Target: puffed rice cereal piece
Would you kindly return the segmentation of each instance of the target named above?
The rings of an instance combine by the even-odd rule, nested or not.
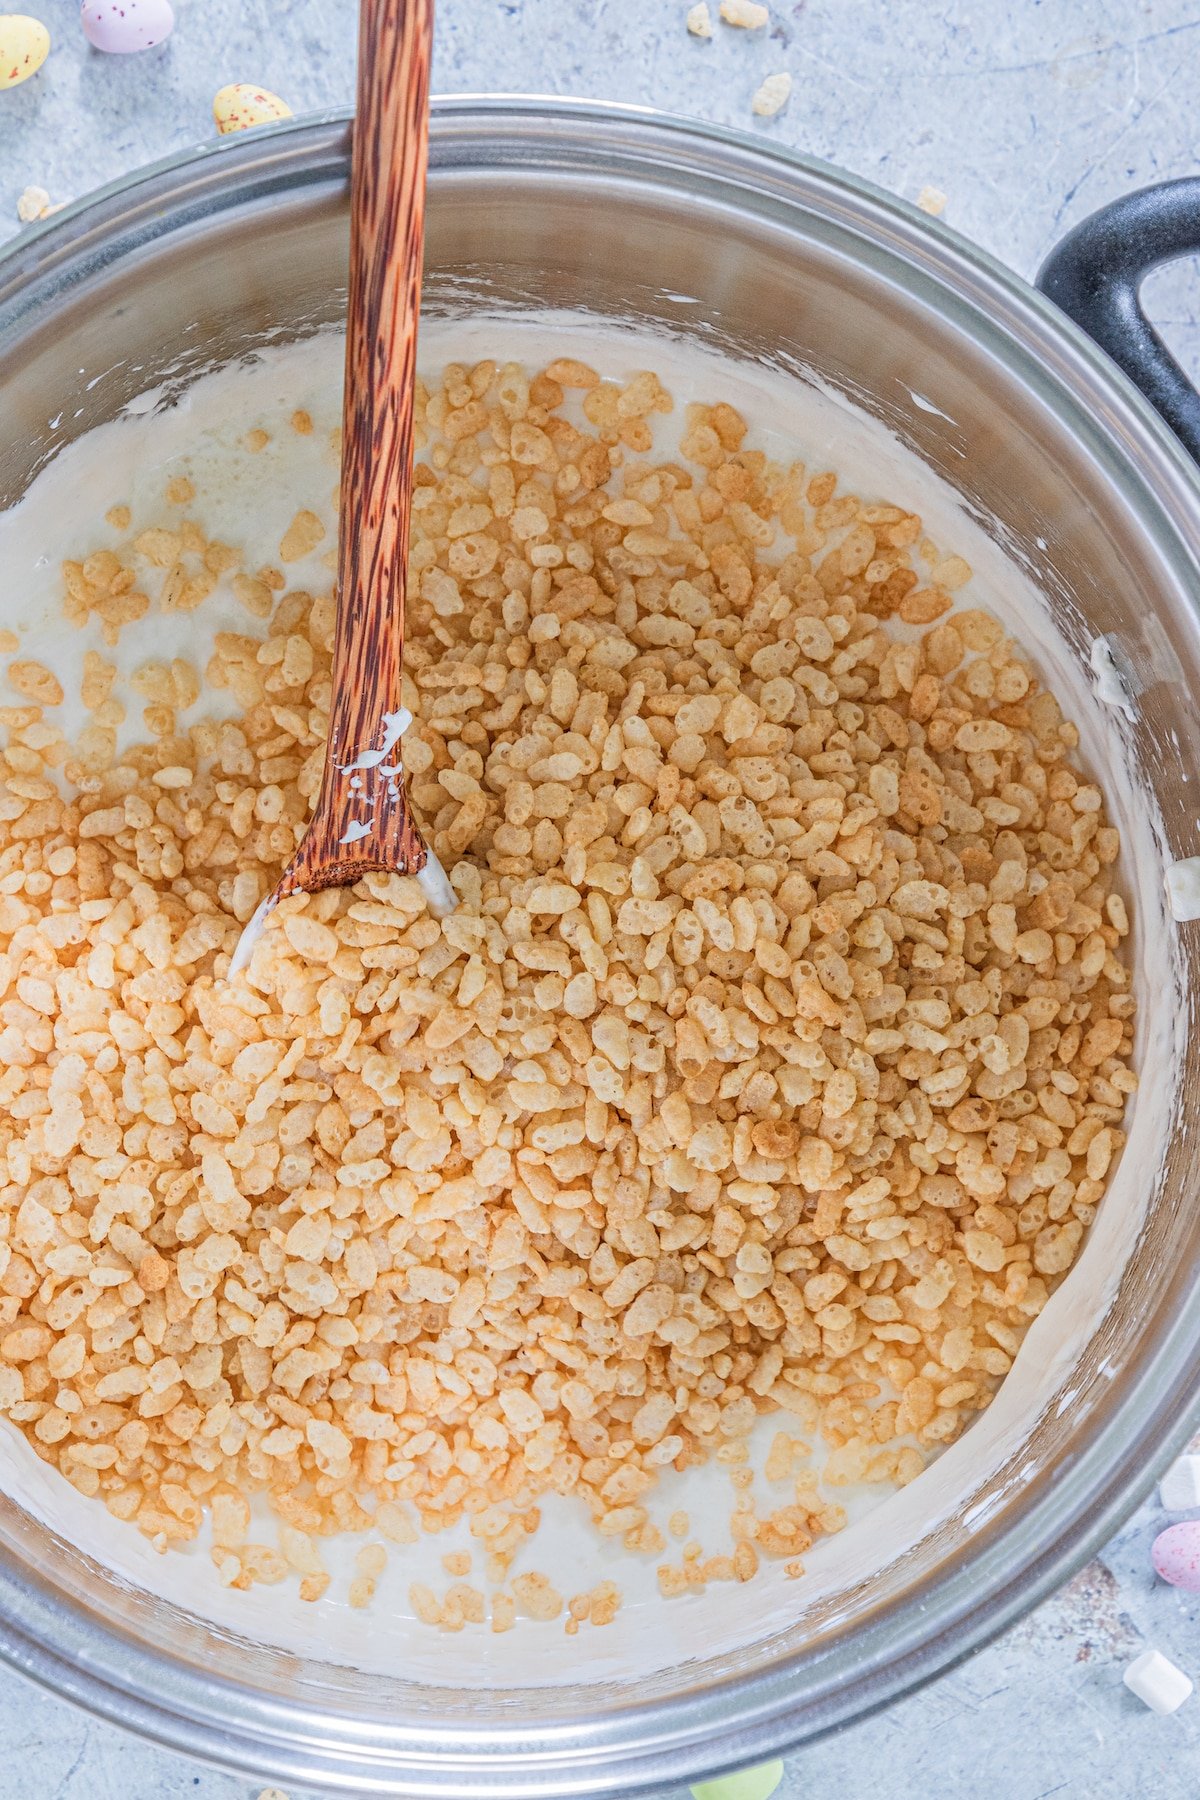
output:
[[[753,95],[752,110],[755,115],[768,118],[777,115],[787,103],[792,90],[793,78],[789,72],[777,72],[766,77]]]

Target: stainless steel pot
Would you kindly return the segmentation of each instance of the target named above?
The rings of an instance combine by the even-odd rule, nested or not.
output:
[[[738,357],[791,356],[889,425],[1008,543],[1043,543],[1039,565],[1068,639],[1117,630],[1138,662],[1138,620],[1154,619],[1157,663],[1143,670],[1136,748],[1177,853],[1192,849],[1196,814],[1186,775],[1200,766],[1200,636],[1194,604],[1200,537],[1198,472],[1129,381],[1044,299],[971,246],[864,183],[742,137],[638,112],[563,103],[457,98],[434,107],[426,303],[435,310],[579,308],[690,332]],[[1058,1405],[1032,1421],[1018,1461],[995,1478],[989,1509],[949,1523],[865,1586],[735,1656],[705,1654],[653,1678],[488,1694],[381,1679],[256,1646],[120,1583],[9,1501],[0,1502],[0,1650],[12,1666],[96,1712],[166,1744],[263,1777],[358,1793],[578,1795],[660,1787],[766,1756],[880,1706],[976,1647],[1057,1586],[1123,1520],[1186,1425],[1187,1397],[1200,1391],[1200,1210],[1190,1203],[1193,1119],[1180,1100],[1143,1230],[1110,1307]],[[338,115],[204,147],[128,178],[19,239],[0,261],[0,504],[13,501],[54,451],[157,382],[180,385],[212,363],[335,320],[341,308],[347,213],[348,124]],[[1174,1078],[1181,1096],[1200,1087],[1195,1035]],[[1179,952],[1193,997],[1200,933],[1184,930]],[[1168,651],[1178,677],[1160,675]]]

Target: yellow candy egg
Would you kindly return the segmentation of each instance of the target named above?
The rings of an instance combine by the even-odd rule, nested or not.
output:
[[[246,83],[235,83],[223,87],[216,95],[213,102],[213,114],[219,132],[223,135],[292,117],[292,109],[276,95],[265,89]]]
[[[36,73],[45,61],[51,45],[49,32],[39,20],[23,15],[0,14],[0,90],[15,87]]]

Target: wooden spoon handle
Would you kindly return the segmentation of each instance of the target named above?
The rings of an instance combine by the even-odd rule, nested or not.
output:
[[[288,885],[307,889],[344,883],[370,867],[421,867],[427,854],[408,809],[402,777],[386,771],[400,761],[398,748],[377,767],[358,771],[353,792],[346,766],[388,742],[386,716],[399,713],[413,445],[413,396],[422,269],[429,79],[433,32],[433,0],[361,0],[357,103],[352,174],[349,304],[344,397],[337,616],[330,723],[321,797]],[[369,821],[361,841],[345,835]]]

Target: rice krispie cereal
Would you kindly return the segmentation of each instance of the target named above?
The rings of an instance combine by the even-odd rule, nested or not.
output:
[[[418,401],[422,448],[414,501],[403,758],[415,807],[460,896],[452,917],[431,918],[413,881],[390,876],[284,903],[245,978],[226,979],[238,934],[296,846],[317,792],[329,706],[334,597],[297,589],[287,571],[324,533],[306,495],[270,567],[205,533],[203,494],[177,476],[153,518],[109,513],[120,544],[64,566],[67,617],[113,644],[132,621],[199,605],[224,581],[245,605],[245,630],[217,634],[207,667],[147,660],[126,684],[98,651],[85,662],[86,730],[64,736],[57,675],[19,653],[7,665],[0,858],[0,1411],[66,1479],[164,1547],[195,1538],[208,1512],[219,1579],[235,1588],[297,1576],[306,1599],[327,1591],[321,1537],[369,1530],[349,1598],[367,1603],[392,1545],[468,1520],[483,1582],[500,1587],[548,1492],[576,1497],[605,1536],[657,1559],[666,1547],[646,1503],[657,1482],[706,1459],[725,1464],[735,1492],[730,1549],[703,1548],[676,1511],[662,1592],[752,1576],[762,1555],[797,1561],[842,1515],[817,1484],[905,1483],[988,1403],[1032,1322],[1071,1265],[1122,1142],[1134,1008],[1104,795],[1071,761],[1078,734],[994,617],[952,601],[971,570],[929,543],[905,506],[841,492],[834,472],[769,462],[729,404],[690,406],[677,460],[654,457],[654,422],[673,402],[648,370],[622,385],[566,359],[533,373],[513,364],[452,365]],[[413,1587],[413,1609],[446,1628],[526,1617],[603,1623],[620,1602],[612,1583],[571,1599],[528,1572],[489,1599],[454,1555],[448,1592]],[[763,1414],[778,1417],[761,1506],[746,1444]],[[277,1543],[251,1541],[254,1496],[269,1500]],[[142,706],[140,743],[117,750],[126,706]],[[212,689],[235,704],[236,720],[204,716]]]

